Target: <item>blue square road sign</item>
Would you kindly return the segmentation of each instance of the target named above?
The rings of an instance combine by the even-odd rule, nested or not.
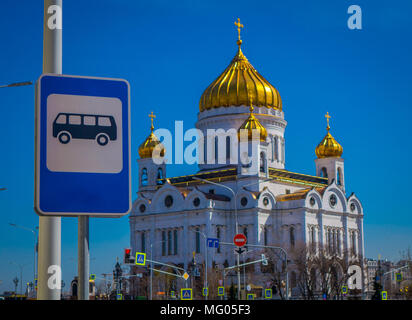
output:
[[[35,210],[39,215],[52,216],[82,216],[116,217],[128,214],[131,209],[130,131],[130,86],[126,80],[49,74],[43,74],[36,83],[36,105],[35,170]]]

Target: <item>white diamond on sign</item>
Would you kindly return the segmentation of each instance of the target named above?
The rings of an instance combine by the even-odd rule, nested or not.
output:
[[[185,279],[183,280],[187,280],[189,278],[189,274],[186,272],[185,272],[182,277]]]

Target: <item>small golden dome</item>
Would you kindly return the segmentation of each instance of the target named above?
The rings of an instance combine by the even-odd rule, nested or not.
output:
[[[330,130],[329,121],[330,117],[328,113],[324,116],[327,118],[327,133],[326,135],[316,148],[315,151],[317,157],[319,158],[340,157],[342,156],[343,150],[342,146],[338,143],[330,133],[329,130]]]
[[[200,112],[214,108],[223,107],[248,105],[250,98],[249,93],[252,92],[254,99],[254,105],[258,107],[264,107],[282,110],[282,103],[280,95],[277,89],[275,88],[261,75],[257,71],[249,62],[242,52],[241,49],[242,40],[240,38],[240,29],[238,26],[239,38],[237,42],[239,48],[237,53],[229,65],[217,79],[213,81],[203,93],[200,100],[199,106]]]
[[[151,117],[151,132],[150,134],[143,143],[139,146],[138,151],[140,158],[152,158],[153,152],[156,147],[156,146],[160,145],[157,150],[161,151],[160,152],[160,157],[164,157],[165,153],[165,148],[153,132],[154,128],[153,123],[153,118],[155,118],[155,116],[152,111],[152,113],[148,116]]]
[[[268,134],[266,129],[260,122],[253,114],[253,107],[251,104],[250,109],[250,115],[240,127],[238,131],[238,135],[239,141],[241,138],[241,130],[247,130],[248,136],[248,141],[251,141],[253,138],[253,130],[258,130],[259,132],[259,140],[263,142],[265,142]]]

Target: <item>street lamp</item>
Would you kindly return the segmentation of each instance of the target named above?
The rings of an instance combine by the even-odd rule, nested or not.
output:
[[[26,264],[19,264],[13,261],[10,261],[10,264],[14,264],[20,268],[20,294],[22,294],[22,275],[24,266],[28,265]]]
[[[198,233],[204,237],[205,241],[205,275],[204,284],[205,288],[208,288],[208,280],[207,276],[208,272],[208,250],[207,241],[207,237],[204,233],[200,231],[194,230],[189,229],[189,231],[193,232]],[[205,300],[207,300],[208,296],[209,295],[205,295]]]
[[[0,85],[0,88],[13,87],[29,85],[31,85],[34,83],[31,81],[26,81],[22,82],[12,83],[4,85]]]
[[[220,183],[213,182],[208,180],[197,177],[192,177],[192,179],[197,180],[214,185],[222,187],[230,191],[233,195],[234,202],[235,220],[235,224],[236,234],[238,234],[239,233],[238,226],[237,203],[237,196],[240,190],[239,188],[236,192],[231,188],[227,186]],[[240,282],[241,284],[240,275],[240,267],[239,269],[240,261],[240,255],[237,255],[237,267],[238,265],[237,272],[238,284],[237,288],[238,294],[238,300],[240,300]],[[256,185],[261,183],[268,182],[275,180],[277,179],[275,178],[271,178],[269,179],[265,179],[265,180],[252,183],[248,184],[242,186],[242,190],[244,187],[249,186]]]
[[[160,241],[151,242],[150,245],[150,258],[151,262],[150,275],[150,300],[152,300],[153,294],[152,296],[153,287],[152,289],[153,281],[153,248],[153,244],[160,243],[168,242],[165,240],[158,240]]]
[[[33,270],[34,274],[33,283],[37,277],[36,276],[36,257],[38,238],[37,231],[38,227],[35,227],[35,229],[32,229],[22,226],[12,223],[9,223],[9,225],[14,227],[19,228],[24,230],[29,231],[34,235],[34,263]]]

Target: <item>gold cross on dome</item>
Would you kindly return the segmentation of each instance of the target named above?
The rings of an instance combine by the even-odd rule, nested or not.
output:
[[[151,127],[153,131],[154,125],[153,127],[153,122],[154,118],[155,118],[157,117],[153,114],[153,110],[151,113],[152,114],[147,115],[151,118]]]
[[[330,128],[329,124],[329,120],[331,117],[327,111],[327,115],[326,113],[325,117],[327,120],[327,128]]]
[[[238,32],[238,39],[240,42],[241,38],[240,36],[241,30],[241,28],[245,27],[244,26],[244,25],[240,23],[240,18],[236,19],[239,21],[233,23],[237,26]]]

